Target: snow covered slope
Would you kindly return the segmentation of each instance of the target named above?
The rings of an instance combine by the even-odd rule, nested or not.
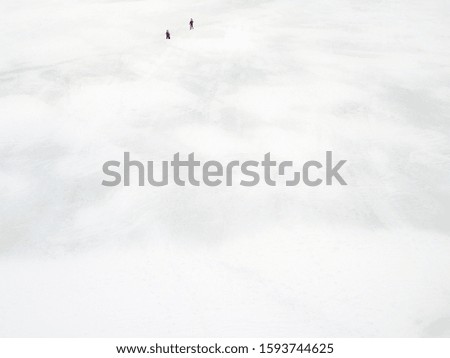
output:
[[[264,0],[172,0],[112,1],[105,0],[4,0],[0,1],[0,336],[303,336],[450,336],[449,142],[450,78],[450,2],[446,0]],[[321,158],[326,150],[333,150],[337,157],[348,160],[345,170],[348,187],[191,187],[102,187],[102,163],[120,159],[126,150],[139,160],[169,160],[174,153],[195,153],[203,160],[260,159],[269,150],[276,159],[300,161]],[[196,30],[187,30],[190,17],[195,19]],[[171,29],[172,41],[164,40],[165,29]]]

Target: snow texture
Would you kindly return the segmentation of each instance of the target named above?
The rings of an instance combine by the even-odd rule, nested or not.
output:
[[[129,0],[1,0],[0,5],[0,336],[151,337],[389,337],[450,336],[450,222],[449,218],[450,8],[449,0],[229,0]],[[348,162],[343,170],[349,186],[253,187],[102,187],[102,163],[121,159],[125,150],[141,161],[170,159],[173,154],[195,152],[200,159],[237,160],[261,159],[269,150],[275,159],[300,161],[323,158],[326,149]],[[189,31],[189,18],[195,19],[195,30]],[[172,40],[165,41],[165,29],[171,30]]]

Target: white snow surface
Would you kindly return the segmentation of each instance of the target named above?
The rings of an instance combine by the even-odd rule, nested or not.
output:
[[[391,337],[450,336],[450,222],[449,218],[450,8],[449,0],[229,0],[128,0],[1,0],[0,9],[0,337],[128,337],[139,336],[166,337]],[[278,161],[322,159],[326,150],[332,150],[337,159],[349,160],[342,172],[349,186],[253,187],[103,187],[102,163],[121,159],[125,150],[139,160],[169,160],[176,151],[184,155],[194,152],[200,160],[260,160],[267,151]],[[189,18],[194,17],[196,30],[188,31]],[[172,41],[164,40],[165,29],[172,31]]]

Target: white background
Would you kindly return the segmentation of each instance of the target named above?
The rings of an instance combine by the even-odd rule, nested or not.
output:
[[[380,356],[389,358],[406,357],[420,357],[447,358],[450,353],[449,339],[319,339],[254,339],[163,339],[157,340],[149,339],[44,339],[0,339],[0,352],[10,358],[36,357],[59,358],[63,352],[64,356],[68,358],[77,358],[81,356],[85,357],[108,358],[112,357],[149,356],[148,354],[117,354],[117,346],[146,347],[158,345],[168,347],[172,345],[195,346],[199,345],[210,347],[216,344],[223,350],[227,347],[248,346],[248,354],[158,354],[159,357],[207,356],[242,357],[299,357],[303,356],[310,357],[357,358],[363,356],[369,358],[379,358]],[[260,344],[264,343],[267,351],[267,344],[281,343],[296,343],[298,348],[301,342],[305,348],[309,342],[311,350],[315,343],[319,348],[323,341],[325,345],[332,344],[333,348],[333,354],[314,354],[305,352],[295,351],[291,354],[260,354]]]
[[[410,337],[450,335],[449,145],[450,51],[449,0],[369,0],[175,1],[1,0],[0,9],[0,336],[154,337],[269,336]],[[201,160],[260,160],[269,150],[276,160],[323,160],[325,151],[332,149],[337,159],[348,159],[342,174],[350,185],[326,187],[185,187],[101,187],[103,162],[121,159],[124,151],[141,160],[169,160],[174,152],[195,153]],[[196,30],[188,31],[189,18],[194,17]],[[166,28],[172,31],[172,41],[163,39]]]

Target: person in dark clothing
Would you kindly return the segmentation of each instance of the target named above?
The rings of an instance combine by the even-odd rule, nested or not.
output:
[[[171,39],[170,33],[168,29],[166,32],[166,39]]]
[[[193,30],[194,28],[194,21],[191,17],[189,24],[190,24],[190,30]]]

